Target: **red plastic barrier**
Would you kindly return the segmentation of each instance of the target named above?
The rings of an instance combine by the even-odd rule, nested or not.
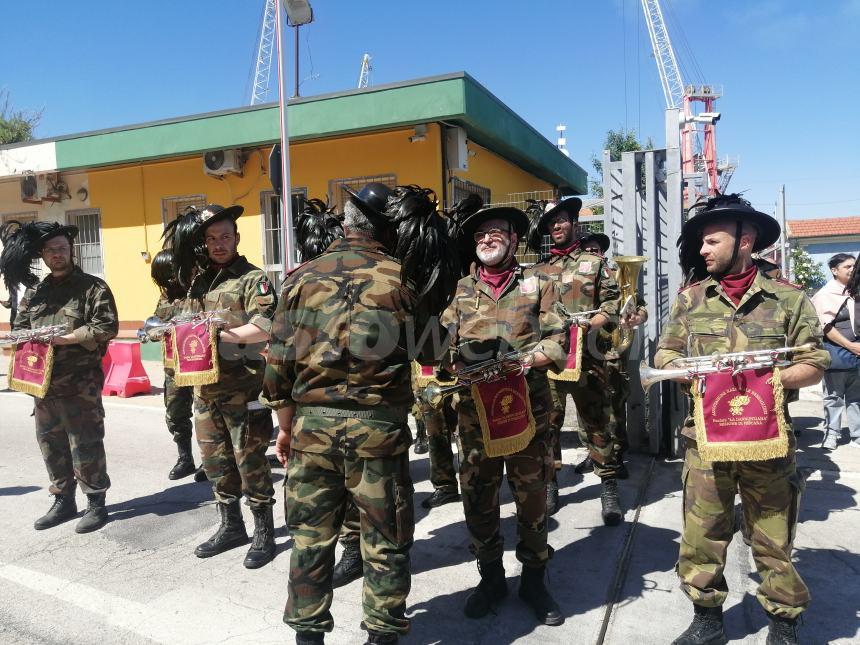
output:
[[[102,366],[105,378],[102,394],[106,396],[116,395],[125,398],[142,393],[151,394],[151,384],[142,364],[139,343],[110,341],[108,350],[103,359]]]

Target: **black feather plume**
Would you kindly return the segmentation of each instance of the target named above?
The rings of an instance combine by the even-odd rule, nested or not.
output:
[[[544,235],[540,230],[540,220],[544,213],[548,200],[526,200],[528,205],[524,211],[529,219],[529,226],[526,237],[526,243],[528,248],[539,254],[541,250]]]
[[[298,214],[296,222],[297,234],[297,245],[303,262],[322,254],[335,240],[344,236],[344,232],[340,221],[334,213],[333,208],[321,200],[317,199],[310,199],[305,202],[304,210]]]
[[[39,276],[32,270],[32,264],[41,257],[42,236],[59,227],[57,223],[40,221],[42,222],[28,222],[22,225],[18,222],[9,222],[0,229],[0,239],[3,243],[3,250],[0,256],[0,273],[8,290],[12,292],[20,285],[27,287],[33,287],[39,280]]]
[[[185,290],[189,288],[197,267],[207,266],[208,260],[204,244],[198,233],[202,220],[200,211],[196,207],[189,206],[184,212],[166,226],[162,235],[163,243],[163,249],[170,249],[173,253],[172,259],[174,272],[178,284]]]
[[[446,212],[449,236],[454,243],[459,259],[461,277],[468,273],[474,253],[474,245],[471,239],[464,238],[460,234],[460,226],[465,219],[482,208],[484,204],[483,199],[475,193],[471,194],[454,204],[452,208]]]

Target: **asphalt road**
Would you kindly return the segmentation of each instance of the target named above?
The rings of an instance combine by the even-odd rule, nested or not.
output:
[[[294,634],[280,621],[286,593],[290,540],[283,530],[282,491],[276,509],[278,556],[272,564],[253,572],[243,568],[244,547],[204,561],[193,556],[193,548],[212,533],[217,520],[209,484],[166,480],[175,458],[174,446],[164,427],[158,396],[106,400],[106,447],[112,486],[108,494],[109,525],[90,535],[75,535],[73,521],[47,531],[33,531],[32,522],[50,506],[45,470],[34,437],[29,397],[0,392],[0,532],[0,641],[4,643],[292,643]],[[516,594],[520,567],[513,555],[516,526],[510,492],[503,488],[502,526],[506,542],[505,563],[511,594],[496,614],[475,622],[462,617],[462,604],[479,577],[470,553],[460,504],[453,504],[428,512],[418,505],[430,492],[427,456],[411,456],[416,487],[416,537],[412,552],[413,584],[408,610],[414,622],[411,634],[400,642],[458,644],[561,643],[605,643],[668,643],[690,623],[691,605],[679,590],[673,570],[680,530],[680,464],[633,456],[630,479],[620,485],[626,520],[620,527],[604,527],[600,520],[599,483],[594,475],[579,477],[567,466],[561,476],[563,509],[550,520],[550,542],[556,552],[549,569],[550,585],[567,619],[562,627],[537,626]],[[860,451],[846,446],[829,455],[813,447],[821,432],[806,429],[801,436],[800,462],[810,474],[796,542],[797,563],[814,595],[801,635],[805,643],[858,643],[858,554]],[[758,580],[748,549],[737,536],[729,547],[727,627],[732,643],[765,643],[766,620],[753,594]],[[336,626],[327,643],[362,644],[360,581],[336,591],[333,610]],[[809,399],[792,405],[798,427],[811,428],[819,423],[820,400]],[[564,451],[567,465],[580,460],[582,451],[569,445]],[[283,470],[276,469],[275,478],[282,483]],[[250,513],[245,509],[246,524],[252,528]]]

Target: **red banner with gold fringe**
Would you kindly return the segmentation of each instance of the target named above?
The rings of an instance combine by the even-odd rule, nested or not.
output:
[[[189,322],[175,326],[173,336],[173,353],[176,363],[174,381],[177,386],[196,386],[217,383],[220,376],[217,349],[217,334],[213,324],[206,322]]]
[[[571,324],[569,330],[569,350],[564,370],[559,372],[551,368],[548,370],[547,375],[550,379],[575,382],[579,380],[581,375],[581,368],[584,332],[584,328],[578,325]]]
[[[510,455],[526,448],[536,433],[536,426],[531,409],[528,386],[524,374],[515,374],[497,381],[472,385],[471,391],[478,415],[482,433],[485,453],[490,457]]]
[[[173,340],[173,333],[170,331],[166,331],[162,339],[162,354],[164,367],[171,369],[175,369],[176,365]]]
[[[8,382],[10,389],[43,399],[50,385],[54,356],[54,347],[47,343],[31,341],[16,344],[11,357],[8,378]]]
[[[788,450],[788,428],[783,409],[784,396],[778,368],[743,371],[735,375],[728,371],[706,374],[696,379],[693,384],[694,412],[698,449],[702,458],[707,461],[759,461],[785,457]]]

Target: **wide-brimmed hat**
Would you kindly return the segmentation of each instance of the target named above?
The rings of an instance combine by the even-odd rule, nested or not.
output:
[[[233,205],[226,208],[217,204],[210,204],[200,211],[200,220],[198,232],[201,233],[209,226],[219,221],[229,218],[234,222],[243,214],[244,208],[239,205]]]
[[[386,221],[385,212],[389,199],[394,195],[393,190],[383,183],[377,182],[371,182],[364,186],[360,191],[356,192],[347,186],[343,186],[343,190],[349,195],[349,201],[358,208],[367,217],[373,222]]]
[[[58,223],[49,223],[52,225],[44,231],[40,236],[38,240],[40,247],[43,246],[49,240],[59,236],[64,236],[68,238],[70,242],[76,238],[79,232],[79,227],[72,225],[61,225]]]
[[[570,197],[555,203],[551,202],[547,204],[544,212],[539,219],[537,228],[540,234],[544,235],[548,234],[548,223],[551,218],[561,212],[565,212],[570,215],[573,222],[578,221],[579,213],[582,206],[582,200],[577,197]]]
[[[755,227],[758,232],[752,251],[756,252],[765,249],[775,243],[780,237],[781,227],[775,218],[762,212],[755,210],[750,203],[736,194],[718,195],[709,199],[698,208],[695,215],[689,218],[682,228],[680,237],[690,243],[694,243],[700,241],[703,228],[710,224],[723,221],[734,221],[748,223]],[[697,204],[690,209],[695,209]]]
[[[501,219],[509,222],[516,233],[519,241],[523,241],[529,226],[529,220],[526,214],[518,208],[505,206],[490,207],[483,208],[465,218],[460,224],[460,236],[465,237],[472,238],[479,225],[490,219]]]
[[[601,253],[606,253],[610,245],[610,240],[608,236],[603,233],[595,232],[587,232],[580,237],[580,246],[585,246],[586,243],[590,241],[596,241],[601,249]]]

